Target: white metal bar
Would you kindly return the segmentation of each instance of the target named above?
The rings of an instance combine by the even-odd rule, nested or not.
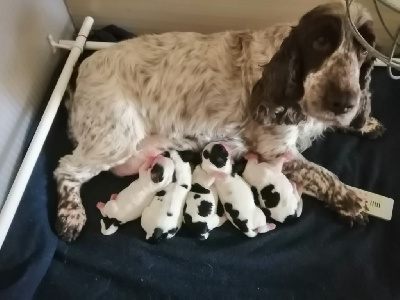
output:
[[[99,50],[110,47],[111,46],[115,44],[116,43],[108,42],[99,42],[87,41],[83,48],[86,50]],[[66,49],[70,49],[73,45],[75,41],[69,40],[59,40],[58,44],[55,42],[51,44],[56,48]],[[387,67],[387,65],[380,60],[378,58],[375,63],[375,66],[382,67]],[[400,59],[393,59],[394,62],[399,63],[400,63]]]
[[[345,2],[346,6],[346,10],[347,20],[353,35],[357,40],[369,53],[383,62],[388,66],[392,67],[398,70],[400,70],[400,64],[395,60],[389,60],[389,58],[380,52],[378,51],[367,42],[366,41],[359,32],[354,23],[352,20],[350,13],[350,5],[352,1],[350,0],[346,0]]]
[[[116,43],[108,42],[97,42],[87,41],[84,47],[84,49],[89,50],[98,50],[102,49],[107,48],[115,44]],[[74,42],[75,41],[67,40],[60,40],[58,44],[62,46],[68,47],[72,47]],[[56,45],[55,45],[56,47],[58,46]]]
[[[25,156],[2,209],[0,213],[0,250],[5,239],[29,179],[36,162],[47,136],[60,104],[73,70],[73,68],[83,50],[84,44],[94,22],[93,18],[86,16],[81,28],[62,71],[52,94],[35,133]]]
[[[374,65],[378,67],[387,67],[387,64],[386,64],[380,60],[378,59],[376,60]],[[400,64],[400,59],[394,59],[391,61],[395,61],[393,62]]]

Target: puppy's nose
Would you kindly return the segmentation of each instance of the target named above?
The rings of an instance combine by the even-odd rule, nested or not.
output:
[[[337,115],[345,114],[346,113],[356,106],[357,102],[357,97],[351,92],[339,92],[335,93],[331,93],[328,97],[327,105],[327,109]]]

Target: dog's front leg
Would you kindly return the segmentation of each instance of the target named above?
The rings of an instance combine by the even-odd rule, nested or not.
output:
[[[297,154],[295,159],[285,164],[282,170],[289,179],[297,183],[304,185],[304,193],[313,196],[322,201],[328,204],[329,207],[336,211],[343,217],[349,220],[352,225],[354,222],[362,224],[366,223],[368,219],[366,213],[366,199],[362,199],[353,191],[340,181],[338,177],[326,169],[311,162],[306,160],[301,154]]]
[[[338,130],[347,133],[349,133],[363,137],[371,139],[375,139],[380,137],[385,133],[386,129],[383,124],[373,117],[369,117],[361,128],[355,128],[350,126],[348,127],[341,127],[336,129]]]

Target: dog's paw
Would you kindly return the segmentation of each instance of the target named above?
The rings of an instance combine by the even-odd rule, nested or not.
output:
[[[385,133],[386,129],[384,126],[382,126],[384,125],[374,118],[370,118],[367,123],[361,130],[361,135],[370,139],[376,139],[380,137]]]
[[[363,127],[354,131],[354,133],[362,137],[363,137],[371,139],[376,139],[382,136],[386,130],[382,123],[379,122],[376,118],[370,117],[366,122]]]
[[[64,207],[59,207],[57,218],[55,225],[56,232],[61,239],[67,242],[70,242],[76,239],[79,235],[86,221],[86,216],[84,208],[81,203],[70,203]]]
[[[338,198],[335,202],[335,206],[342,219],[344,220],[352,226],[355,224],[364,225],[368,224],[368,219],[367,210],[368,212],[367,204],[367,200],[348,188],[346,188],[346,192],[341,196],[338,196]]]
[[[361,137],[371,139],[375,139],[379,138],[385,133],[386,129],[378,120],[372,117],[370,117],[365,123],[363,127],[361,128],[345,127],[337,128],[337,130],[347,133],[348,133]]]

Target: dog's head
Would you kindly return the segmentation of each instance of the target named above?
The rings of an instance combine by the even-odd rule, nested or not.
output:
[[[333,126],[361,128],[370,114],[370,95],[369,91],[370,73],[373,66],[373,59],[352,34],[347,20],[345,7],[342,3],[338,2],[318,6],[303,16],[297,25],[293,26],[289,34],[283,41],[279,49],[269,62],[265,65],[261,79],[254,86],[252,92],[250,106],[253,117],[258,123],[296,124],[310,116],[322,121],[329,126]],[[375,37],[372,27],[372,20],[367,11],[353,2],[350,13],[352,20],[365,40],[371,45],[375,46]]]

